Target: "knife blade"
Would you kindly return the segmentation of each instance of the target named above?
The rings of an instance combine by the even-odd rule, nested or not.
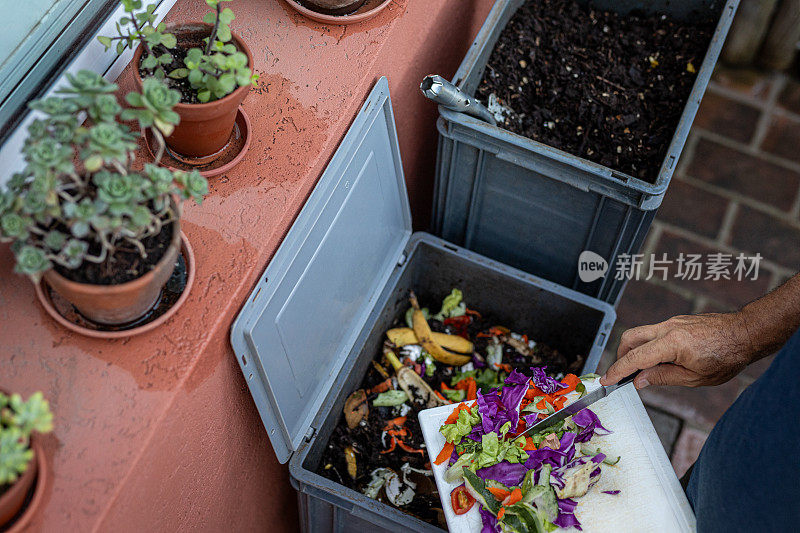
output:
[[[597,401],[607,396],[616,390],[634,381],[635,377],[642,371],[638,370],[612,386],[601,386],[583,397],[541,420],[518,435],[524,435],[530,433],[537,433],[563,420],[569,416],[576,414]]]

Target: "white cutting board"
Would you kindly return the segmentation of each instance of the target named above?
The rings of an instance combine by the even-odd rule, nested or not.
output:
[[[593,439],[592,444],[596,443],[609,457],[621,456],[621,460],[615,466],[603,465],[601,478],[579,502],[575,513],[585,532],[687,532],[696,531],[696,519],[635,388],[629,384],[592,405],[591,409],[597,414],[602,424],[614,433]],[[481,528],[481,520],[476,504],[468,513],[458,516],[454,514],[449,500],[451,491],[460,484],[448,483],[442,478],[448,464],[436,465],[432,463],[446,442],[438,430],[455,407],[447,405],[419,412],[419,419],[449,529],[452,533],[479,533]],[[621,490],[619,495],[602,494],[606,490]],[[587,383],[588,392],[599,385]]]

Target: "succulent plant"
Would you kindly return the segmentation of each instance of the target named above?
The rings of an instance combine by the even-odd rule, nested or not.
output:
[[[24,473],[33,457],[33,451],[30,447],[30,437],[32,432],[46,433],[53,430],[53,416],[49,408],[49,404],[41,392],[34,393],[24,402],[19,394],[6,395],[0,391],[0,490],[5,485],[9,485],[15,482],[20,475]]]
[[[205,47],[189,49],[183,61],[184,66],[172,70],[166,75],[174,79],[186,79],[195,91],[198,101],[204,103],[222,98],[242,86],[255,85],[259,76],[253,73],[246,54],[240,51],[232,41],[230,24],[236,17],[230,8],[222,8],[222,3],[232,0],[205,0],[212,10],[204,16],[203,21],[213,26],[210,36],[205,39]],[[164,68],[173,62],[175,56],[169,51],[176,46],[177,41],[173,34],[165,33],[166,26],[162,23],[155,26],[154,3],[143,8],[140,0],[122,0],[127,15],[117,23],[118,35],[113,37],[103,36],[97,37],[108,49],[116,41],[118,53],[139,43],[144,47],[140,67],[151,72],[153,77],[160,79],[166,77]]]
[[[199,203],[208,191],[207,182],[198,172],[174,171],[158,166],[164,147],[163,137],[171,132],[180,117],[171,108],[180,99],[177,91],[168,89],[163,81],[152,78],[145,81],[142,93],[129,93],[126,99],[132,107],[123,111],[112,94],[118,87],[92,72],[83,71],[68,77],[69,86],[58,91],[58,95],[33,102],[29,105],[42,116],[32,121],[23,151],[26,163],[24,170],[12,176],[5,191],[0,191],[0,240],[11,241],[16,258],[16,272],[31,276],[36,282],[42,273],[56,264],[67,269],[78,269],[85,262],[102,263],[107,272],[113,272],[116,251],[122,247],[137,249],[142,257],[147,257],[143,239],[158,234],[165,225],[179,218],[180,214],[170,199],[173,195]],[[137,120],[141,128],[150,128],[158,148],[155,163],[149,163],[140,168],[133,167],[139,134],[117,120]]]

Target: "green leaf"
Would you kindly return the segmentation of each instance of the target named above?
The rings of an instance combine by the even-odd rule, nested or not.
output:
[[[404,403],[408,400],[407,394],[402,390],[391,390],[379,394],[373,401],[373,405],[378,406],[390,407],[402,405]]]
[[[229,27],[225,25],[220,25],[217,30],[217,40],[222,42],[226,42],[230,41],[232,37],[231,35],[231,31]]]
[[[209,90],[202,90],[198,92],[197,96],[199,101],[204,103],[209,101],[211,96],[211,94]]]
[[[213,25],[215,23],[216,19],[216,12],[212,11],[206,13],[203,18],[203,22]]]
[[[102,167],[103,163],[103,158],[98,155],[94,155],[84,160],[84,165],[87,171],[92,172],[96,172]]]
[[[225,7],[220,13],[220,22],[224,24],[229,25],[235,18],[234,12],[231,8]]]
[[[169,77],[175,79],[179,79],[186,78],[189,74],[189,70],[185,68],[177,68],[179,69],[175,69],[168,74]]]
[[[177,44],[177,38],[172,34],[163,34],[161,38],[161,44],[167,48],[170,49],[174,48]]]
[[[105,49],[108,50],[112,45],[112,40],[110,37],[104,36],[98,36],[97,38],[100,43],[104,45]]]
[[[222,75],[219,79],[220,88],[223,93],[229,94],[234,91],[237,86],[236,84],[236,80],[233,74],[227,73]]]

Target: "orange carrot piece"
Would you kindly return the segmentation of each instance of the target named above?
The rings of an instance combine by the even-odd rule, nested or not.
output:
[[[567,374],[560,382],[567,385],[567,387],[559,390],[554,393],[554,395],[564,395],[570,392],[574,391],[577,385],[581,383],[580,379],[576,375],[572,374]]]
[[[502,501],[511,494],[511,491],[507,490],[497,487],[486,487],[489,492],[493,494],[498,501]]]
[[[505,507],[501,507],[497,515],[498,520],[499,519],[502,519],[504,515],[506,510]]]
[[[514,488],[510,493],[503,501],[503,506],[509,506],[513,505],[518,502],[522,499],[522,493],[520,488]]]
[[[476,400],[477,396],[477,386],[476,382],[473,378],[469,378],[468,388],[466,394],[466,400]]]
[[[536,446],[533,441],[531,437],[526,437],[526,442],[524,448],[523,446],[523,450],[528,451],[537,450]]]
[[[447,461],[451,457],[452,453],[455,448],[454,443],[446,442],[443,448],[436,458],[434,462],[436,465],[440,465]]]
[[[533,400],[535,397],[540,396],[545,396],[545,393],[535,386],[531,386],[526,393],[525,397],[529,400]]]
[[[457,421],[460,411],[464,409],[470,409],[464,403],[460,403],[453,411],[448,417],[445,421],[445,424],[449,424],[454,423]]]

